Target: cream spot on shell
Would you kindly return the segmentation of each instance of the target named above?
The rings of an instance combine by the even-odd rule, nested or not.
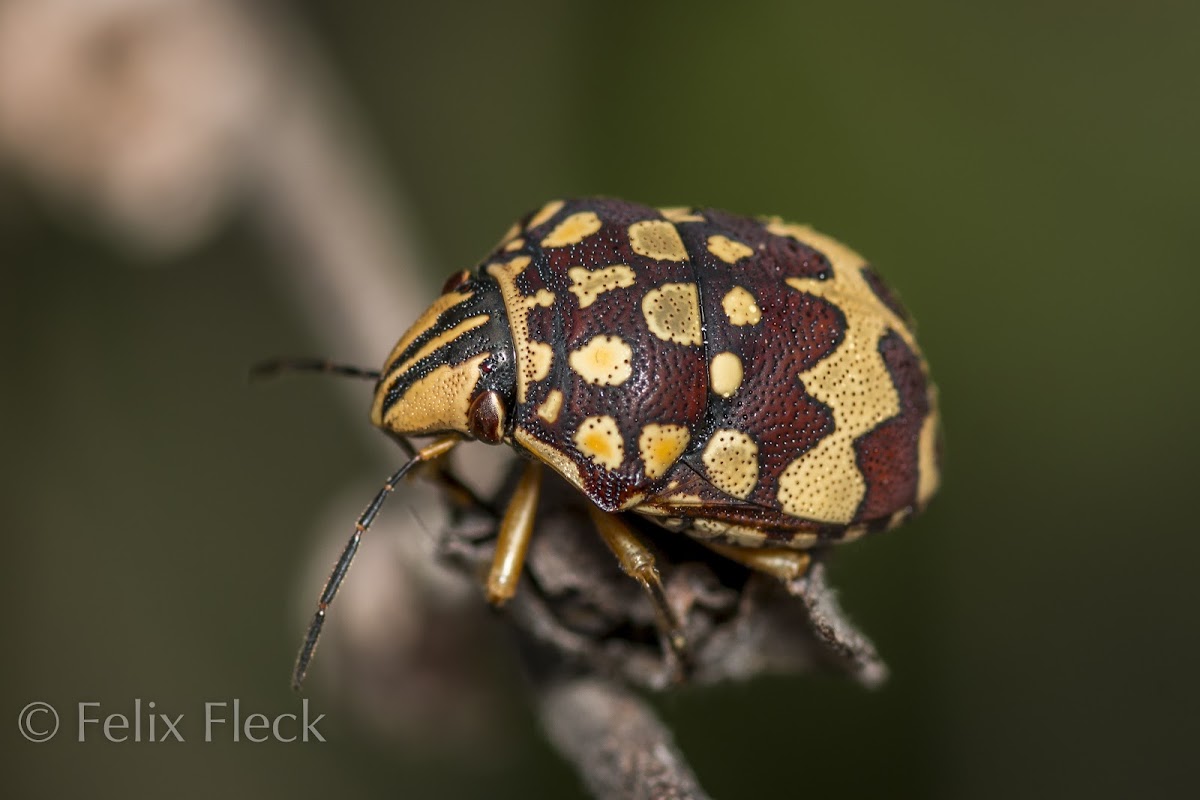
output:
[[[704,519],[694,519],[688,532],[694,538],[702,540],[708,540],[716,538],[724,533],[726,528],[726,524],[716,520]]]
[[[588,308],[600,294],[619,288],[627,288],[635,284],[635,275],[632,269],[625,265],[614,265],[593,271],[581,266],[568,268],[568,275],[573,283],[568,289],[579,298],[579,308]]]
[[[583,482],[577,465],[571,457],[557,448],[542,441],[524,429],[518,426],[514,432],[514,438],[517,443],[544,463],[550,466],[572,485],[581,490],[583,489]]]
[[[835,428],[834,432],[825,437],[817,445],[789,464],[779,478],[778,500],[784,513],[806,518],[841,523],[850,522],[865,492],[865,481],[855,462],[847,458],[847,453],[853,454],[852,442],[855,437],[847,429]]]
[[[639,513],[647,516],[662,517],[666,516],[671,512],[664,508],[656,506],[644,506],[634,509]]]
[[[929,403],[929,411],[922,425],[918,440],[918,482],[916,499],[918,507],[923,508],[937,491],[940,481],[940,473],[937,456],[937,444],[939,424],[939,417],[936,388],[931,385],[927,392]]]
[[[468,318],[451,328],[429,339],[410,357],[400,364],[389,369],[387,375],[389,379],[403,375],[419,362],[453,341],[461,337],[470,331],[485,324],[490,319],[490,315],[484,314]]]
[[[534,307],[548,307],[554,304],[555,296],[549,290],[542,289],[532,296],[524,296],[516,285],[516,277],[530,265],[532,259],[526,255],[520,255],[505,264],[497,263],[489,265],[486,270],[498,283],[509,318],[509,325],[517,360],[517,403],[525,403],[530,383],[546,378],[553,360],[553,350],[548,343],[531,340],[528,321],[529,313]]]
[[[650,424],[643,427],[638,442],[640,456],[644,464],[645,475],[652,479],[660,477],[676,462],[686,449],[690,439],[690,434],[686,426],[670,424],[664,425]]]
[[[466,301],[475,294],[469,291],[462,293],[456,291],[439,296],[399,340],[384,363],[391,364],[420,336],[424,334],[437,324],[442,314],[454,306]]]
[[[556,422],[559,416],[562,407],[563,399],[563,394],[559,389],[554,389],[548,394],[546,399],[539,407],[536,413],[540,417],[547,422],[552,424]]]
[[[541,241],[541,246],[546,248],[563,247],[579,243],[584,239],[600,230],[602,222],[594,212],[587,211],[573,214],[562,221]]]
[[[818,537],[817,533],[810,531],[797,531],[792,534],[791,541],[791,546],[800,549],[808,548],[814,546],[818,541]]]
[[[645,499],[645,494],[640,492],[631,495],[620,505],[619,510],[622,511],[631,510],[639,504]]]
[[[761,547],[766,543],[767,535],[765,531],[751,526],[739,524],[728,524],[723,534],[739,546],[746,547]]]
[[[628,380],[632,373],[631,359],[633,350],[618,336],[594,336],[582,347],[571,352],[569,356],[569,363],[572,369],[587,382],[607,386],[617,386]]]
[[[546,222],[558,213],[564,207],[564,201],[560,200],[555,200],[547,203],[530,219],[526,227],[527,230],[537,227]]]
[[[699,222],[705,222],[705,217],[695,213],[689,207],[666,207],[658,209],[661,214],[668,220],[674,223]]]
[[[687,345],[699,345],[702,341],[701,318],[698,287],[693,283],[669,283],[647,292],[642,302],[642,311],[648,326],[652,333],[661,339]]]
[[[532,262],[531,256],[523,255],[514,258],[506,263],[489,265],[489,273],[493,268],[502,269],[507,276],[515,277],[523,272]]]
[[[745,525],[710,519],[697,519],[692,521],[692,526],[688,533],[694,538],[705,540],[721,539],[733,543],[739,547],[761,547],[768,536],[764,531]]]
[[[553,357],[553,349],[547,342],[529,341],[526,346],[528,359],[528,363],[524,371],[529,383],[537,382],[546,378],[552,365]]]
[[[574,436],[574,441],[581,454],[608,470],[612,471],[620,467],[624,459],[624,448],[622,435],[614,418],[609,415],[588,417],[581,424]]]
[[[755,325],[761,321],[761,311],[753,294],[743,287],[736,286],[723,296],[722,307],[731,324],[738,326]]]
[[[731,496],[743,499],[749,496],[757,484],[759,471],[757,444],[746,433],[733,429],[721,429],[716,431],[710,439],[702,456],[709,481],[721,491]]]
[[[736,354],[729,352],[721,352],[714,356],[710,364],[710,384],[713,392],[727,398],[733,395],[741,386],[743,377],[743,368],[741,360]]]
[[[445,312],[473,296],[471,292],[462,293],[454,291],[438,297],[401,338],[392,350],[385,363],[387,368],[379,388],[375,393],[371,411],[371,421],[378,426],[384,426],[383,413],[383,406],[390,390],[403,374],[414,362],[410,360],[397,366],[396,360],[420,337],[426,334],[439,325]],[[469,318],[475,322],[465,321],[456,326],[453,334],[439,334],[433,338],[440,345],[445,343],[455,336],[486,321],[486,316]],[[437,348],[427,345],[422,348],[423,355],[427,355]]]
[[[658,260],[677,261],[685,261],[688,257],[686,249],[675,227],[671,222],[663,220],[648,220],[632,224],[628,231],[630,244],[634,252],[646,257]]]
[[[849,526],[842,532],[840,541],[848,543],[860,539],[868,532],[868,526],[865,522]]]
[[[710,252],[727,263],[732,264],[743,258],[753,255],[753,249],[743,243],[735,241],[722,235],[712,235],[707,238],[707,245]]]
[[[466,431],[468,427],[466,414],[479,375],[478,366],[489,357],[491,353],[483,353],[460,365],[443,364],[409,386],[401,399],[390,407],[382,421],[382,427],[409,435],[418,435],[429,432],[453,430]]]
[[[841,310],[846,320],[845,336],[836,350],[797,376],[807,393],[830,408],[835,429],[811,449],[790,463],[779,477],[777,498],[784,512],[805,518],[843,524],[851,522],[866,492],[866,482],[858,466],[853,442],[900,412],[899,395],[877,345],[889,331],[895,331],[919,357],[919,351],[908,325],[881,301],[862,275],[863,257],[836,241],[809,228],[773,221],[768,227],[774,234],[790,236],[824,253],[832,267],[832,277],[825,280],[791,277],[785,281],[792,289],[827,300]]]

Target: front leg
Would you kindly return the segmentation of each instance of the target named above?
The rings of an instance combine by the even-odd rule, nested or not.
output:
[[[497,606],[502,605],[515,595],[525,560],[534,525],[541,485],[542,467],[539,463],[531,462],[526,465],[501,522],[491,569],[487,581],[486,588],[488,601]]]

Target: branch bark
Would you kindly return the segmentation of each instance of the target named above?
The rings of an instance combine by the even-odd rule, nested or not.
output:
[[[657,692],[678,687],[677,669],[659,648],[652,608],[637,583],[625,576],[592,528],[581,504],[587,502],[555,477],[547,476],[538,513],[538,525],[518,595],[504,607],[549,740],[580,772],[587,787],[598,799],[705,797],[692,770],[649,705],[628,687]],[[667,595],[684,624],[694,663],[685,681],[692,686],[747,680],[765,674],[795,674],[820,669],[834,669],[870,689],[886,679],[886,669],[870,642],[842,613],[819,558],[806,577],[789,586],[726,561],[690,539],[631,517],[626,519],[653,543]],[[463,509],[439,545],[443,561],[468,576],[484,575],[490,563],[498,520],[483,511]],[[504,491],[491,503],[503,508]]]
[[[546,732],[562,754],[576,767],[592,795],[600,800],[701,800],[708,797],[699,784],[692,770],[676,746],[670,733],[645,702],[631,692],[593,676],[558,682],[539,693],[539,711]]]

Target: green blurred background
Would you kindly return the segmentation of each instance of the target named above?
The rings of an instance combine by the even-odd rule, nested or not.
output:
[[[654,699],[713,796],[1086,797],[1174,796],[1196,790],[1200,657],[1194,585],[1200,542],[1188,486],[1197,475],[1196,370],[1197,188],[1200,184],[1200,6],[1193,3],[526,3],[521,7],[312,3],[290,6],[311,31],[388,164],[382,179],[404,191],[429,250],[429,297],[449,271],[473,266],[518,214],[558,195],[608,194],[660,205],[703,204],[806,221],[866,253],[906,300],[941,388],[947,443],[943,491],[926,516],[901,531],[840,550],[831,568],[846,609],[875,641],[894,673],[888,686],[872,694],[833,677],[775,679]],[[14,728],[19,709],[36,699],[67,709],[85,699],[128,713],[135,696],[196,717],[203,701],[237,697],[251,710],[293,710],[287,678],[300,624],[295,605],[316,516],[334,495],[385,475],[356,428],[367,420],[346,415],[334,388],[322,383],[249,391],[243,368],[265,354],[317,352],[323,346],[266,263],[283,257],[236,218],[219,235],[155,268],[53,208],[26,180],[0,174],[0,318],[5,390],[0,395],[2,571],[6,616],[0,792],[6,796],[270,796],[578,797],[583,789],[541,738],[510,667],[499,657],[494,691],[508,696],[501,754],[422,751],[370,734],[316,686],[308,695],[328,716],[326,745],[183,744],[27,743]],[[331,354],[377,364],[384,352]]]

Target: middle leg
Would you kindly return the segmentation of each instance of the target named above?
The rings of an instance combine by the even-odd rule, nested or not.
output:
[[[789,548],[769,548],[755,549],[706,541],[702,543],[711,550],[728,559],[760,572],[770,575],[782,580],[785,584],[804,576],[811,563],[811,557],[806,551]]]
[[[617,558],[623,571],[638,581],[646,592],[655,608],[659,631],[681,666],[688,664],[686,640],[682,626],[668,600],[652,553],[633,530],[615,514],[605,512],[588,503],[588,510],[601,536]]]

